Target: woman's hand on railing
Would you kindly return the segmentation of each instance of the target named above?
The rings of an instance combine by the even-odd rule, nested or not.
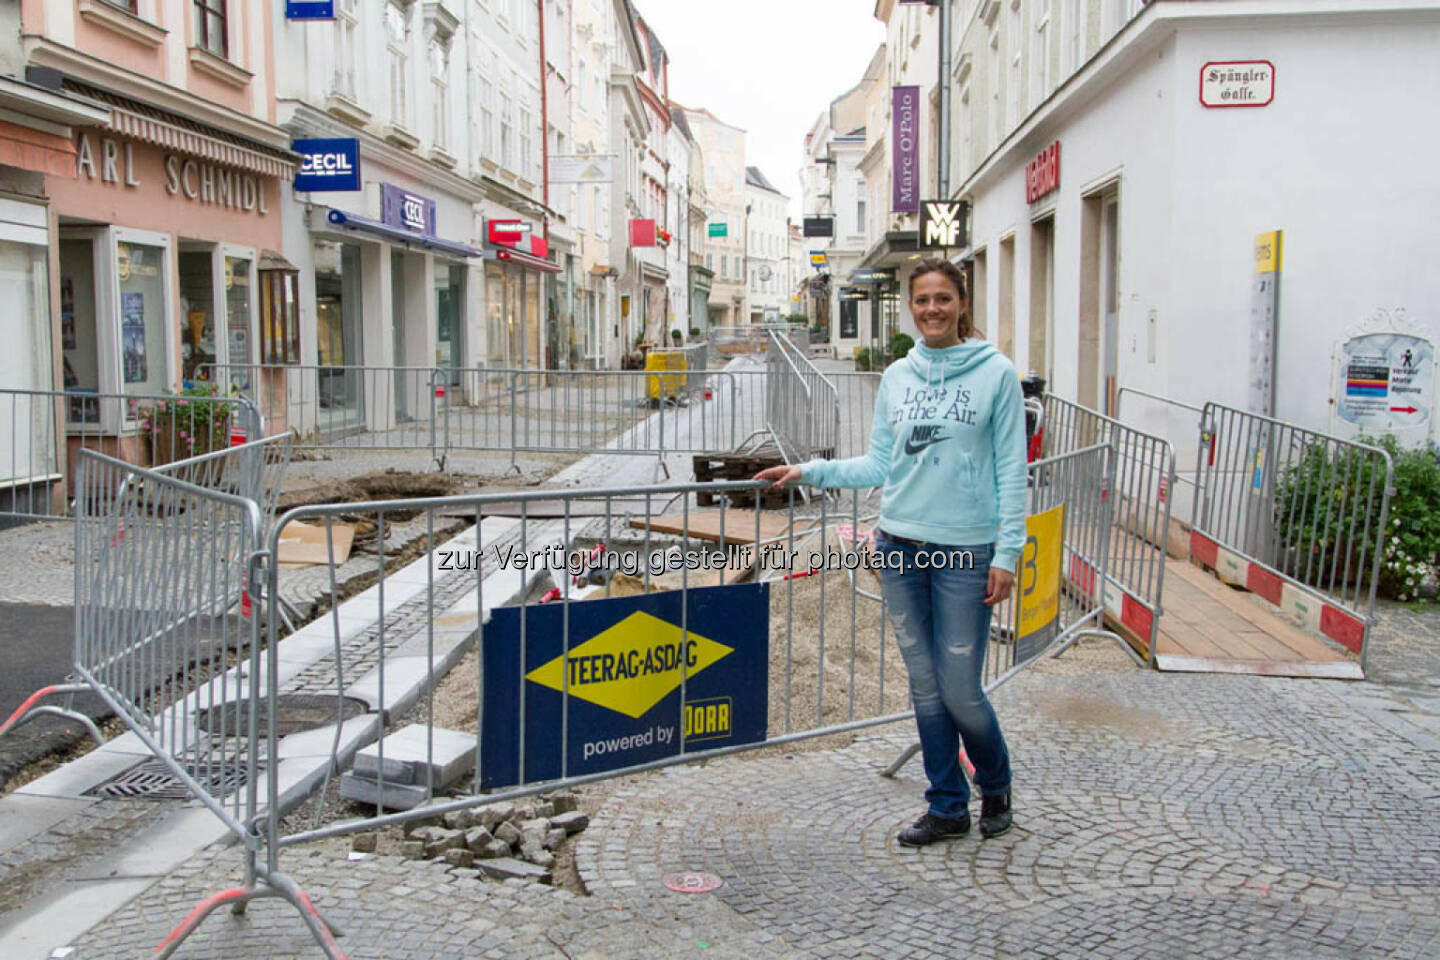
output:
[[[772,481],[772,487],[778,488],[788,484],[797,483],[801,480],[802,467],[798,465],[778,465],[760,471],[751,479]]]

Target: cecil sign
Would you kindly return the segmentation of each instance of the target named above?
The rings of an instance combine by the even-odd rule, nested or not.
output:
[[[301,166],[294,179],[294,190],[299,191],[357,191],[361,189],[359,139],[324,138],[294,140],[293,150],[302,156]]]

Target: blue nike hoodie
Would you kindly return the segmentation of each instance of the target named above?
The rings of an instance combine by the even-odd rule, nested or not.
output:
[[[1027,478],[1023,397],[1015,370],[1009,360],[987,341],[972,339],[944,349],[932,349],[920,343],[883,372],[867,454],[843,460],[812,460],[802,465],[802,481],[821,488],[863,488],[883,485],[879,527],[892,535],[946,545],[996,544],[992,565],[1014,571],[1024,546]]]

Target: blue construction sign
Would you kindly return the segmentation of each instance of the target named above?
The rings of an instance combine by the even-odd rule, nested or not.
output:
[[[482,657],[483,697],[481,757],[481,788],[493,789],[561,777],[563,703],[568,687],[568,762],[563,773],[574,776],[624,768],[686,753],[765,740],[768,708],[769,584],[741,584],[569,603],[570,651],[566,661],[563,638],[565,606],[559,602],[536,606],[495,608],[483,632]],[[524,762],[521,770],[521,691],[524,696]],[[520,663],[522,616],[524,620],[524,667]],[[681,703],[682,676],[685,688],[684,710]]]

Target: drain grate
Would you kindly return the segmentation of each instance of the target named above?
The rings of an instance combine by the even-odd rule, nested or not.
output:
[[[189,787],[174,775],[162,761],[152,759],[146,761],[87,791],[86,795],[106,798],[125,799],[166,799],[187,800],[193,797]],[[244,787],[248,782],[248,767],[244,762],[228,761],[186,766],[187,773],[203,787],[210,796],[220,799]]]

